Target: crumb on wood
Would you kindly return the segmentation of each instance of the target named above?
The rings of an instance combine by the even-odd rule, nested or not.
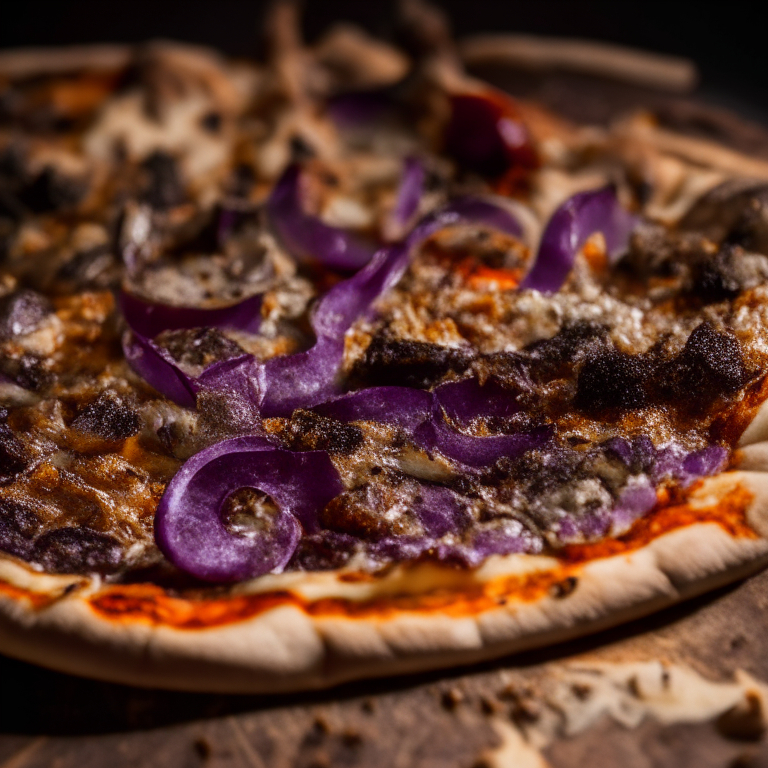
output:
[[[329,734],[331,730],[330,726],[327,720],[323,716],[319,716],[314,719],[312,726],[313,730],[318,733],[325,735]]]
[[[761,697],[756,691],[748,691],[744,700],[722,714],[716,721],[717,730],[726,738],[743,741],[756,741],[762,738],[766,730],[766,718]]]
[[[513,722],[518,725],[532,724],[538,721],[541,716],[541,705],[533,699],[527,698],[518,700],[512,707],[510,713],[510,717]]]
[[[446,710],[453,711],[464,701],[465,697],[464,693],[456,687],[453,687],[441,693],[441,704]]]
[[[742,753],[734,758],[729,764],[727,768],[756,768],[757,764],[754,755],[750,753]]]
[[[746,636],[742,634],[736,634],[730,641],[730,649],[733,651],[738,650],[745,646],[748,641]]]
[[[592,687],[586,684],[580,683],[574,683],[571,687],[571,691],[576,698],[581,701],[588,699],[592,692]]]
[[[303,742],[303,746],[308,747],[312,747],[320,744],[330,732],[330,728],[326,720],[321,717],[316,717],[304,737]]]
[[[501,710],[502,706],[498,700],[489,696],[481,696],[479,701],[481,712],[486,715],[491,716],[498,713]]]
[[[349,748],[355,748],[361,745],[363,740],[362,735],[357,731],[353,729],[347,729],[341,734],[342,743]]]
[[[496,697],[501,700],[516,701],[528,698],[535,697],[535,691],[531,685],[525,684],[521,684],[514,682],[510,682],[497,693]]]
[[[212,752],[212,748],[207,739],[201,737],[194,740],[192,745],[195,752],[202,760],[207,760],[210,756]]]

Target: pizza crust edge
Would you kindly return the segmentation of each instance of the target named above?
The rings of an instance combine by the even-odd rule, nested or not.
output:
[[[577,587],[564,596],[547,591],[529,600],[510,594],[507,604],[465,615],[414,610],[399,610],[364,616],[311,615],[295,604],[282,604],[246,619],[204,629],[191,629],[98,615],[90,599],[99,589],[61,589],[67,583],[82,584],[84,579],[27,572],[31,591],[50,595],[58,589],[60,597],[36,608],[25,594],[0,593],[0,651],[18,658],[76,674],[140,686],[233,693],[276,693],[331,686],[358,678],[386,676],[473,663],[562,642],[636,619],[747,576],[768,565],[768,471],[730,471],[704,481],[696,494],[701,504],[716,504],[737,486],[752,495],[745,516],[756,537],[734,536],[716,522],[698,522],[666,532],[638,549],[569,566],[568,574],[575,574]],[[533,561],[531,555],[511,555],[500,559],[512,570],[524,571]],[[351,589],[339,580],[340,595]],[[310,585],[315,577],[309,573],[304,580]]]

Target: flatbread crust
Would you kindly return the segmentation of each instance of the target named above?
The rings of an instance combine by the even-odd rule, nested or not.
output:
[[[272,693],[330,686],[357,678],[383,676],[472,663],[560,642],[630,621],[744,577],[768,565],[768,471],[733,471],[699,482],[683,504],[659,510],[641,530],[639,543],[630,533],[619,542],[604,542],[620,549],[616,554],[576,547],[566,559],[519,555],[492,558],[474,572],[427,565],[399,568],[379,579],[356,580],[352,573],[292,573],[268,577],[239,586],[223,599],[181,599],[142,585],[104,586],[94,580],[43,575],[5,557],[0,566],[0,650],[13,656],[78,674],[142,686],[238,693]],[[656,536],[653,526],[672,528]]]
[[[362,677],[378,677],[478,662],[564,641],[628,622],[750,575],[768,565],[768,403],[759,409],[740,440],[739,468],[696,483],[681,504],[662,506],[619,540],[569,549],[562,558],[526,555],[494,556],[474,572],[430,564],[401,566],[380,577],[364,577],[353,572],[285,573],[238,585],[220,598],[179,597],[158,587],[105,584],[95,577],[47,575],[8,555],[0,554],[0,652],[67,672],[140,686],[236,693],[273,693],[331,686]],[[92,62],[95,68],[119,66],[127,49],[110,47],[47,52],[14,52],[0,56],[0,73],[11,75],[36,71],[55,71]],[[711,166],[726,172],[744,172],[742,164],[736,170],[718,154]],[[677,144],[674,152],[695,164],[702,158],[689,158],[690,146]]]

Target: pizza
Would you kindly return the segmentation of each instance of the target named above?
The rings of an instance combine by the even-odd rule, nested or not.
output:
[[[744,577],[768,564],[768,166],[764,160],[660,126],[651,113],[622,114],[608,126],[582,125],[467,75],[440,14],[416,1],[402,6],[407,45],[401,50],[343,25],[309,48],[300,41],[294,5],[277,3],[267,21],[270,49],[266,63],[229,60],[207,49],[168,43],[5,53],[0,60],[0,651],[65,671],[139,685],[231,692],[278,692],[474,662],[595,632]],[[468,45],[468,59],[500,48]]]

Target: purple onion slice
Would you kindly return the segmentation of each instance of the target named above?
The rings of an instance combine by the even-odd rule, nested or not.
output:
[[[239,581],[282,570],[296,549],[302,529],[311,533],[317,529],[317,513],[344,489],[326,453],[318,451],[296,453],[275,448],[262,437],[242,437],[221,442],[196,454],[184,464],[168,486],[159,504],[155,519],[155,533],[157,544],[168,559],[179,568],[203,580],[215,582]],[[279,513],[266,525],[250,534],[239,535],[228,531],[221,517],[224,503],[234,492],[244,488],[255,488],[269,495],[279,508]]]
[[[437,451],[447,458],[465,466],[477,468],[490,466],[503,457],[516,458],[529,451],[541,447],[552,438],[553,431],[549,426],[539,427],[527,432],[510,435],[503,435],[479,437],[467,435],[452,428],[446,423],[441,414],[433,413],[433,417],[418,428],[414,435],[414,441],[429,452]]]
[[[509,418],[520,410],[514,395],[491,378],[482,386],[476,378],[470,378],[455,382],[451,382],[437,387],[433,393],[438,403],[451,421],[461,427],[470,426],[473,421],[482,418]]]
[[[422,164],[416,157],[407,157],[404,162],[403,176],[399,188],[395,205],[384,225],[386,239],[393,241],[401,239],[406,233],[414,217],[417,213],[419,205],[423,192],[424,183],[426,174]]]
[[[275,186],[266,204],[266,209],[271,223],[285,247],[297,260],[308,261],[317,260],[329,268],[341,270],[356,270],[368,263],[375,250],[344,230],[324,224],[319,218],[306,214],[302,208],[301,193],[301,168],[293,164],[285,172]]]
[[[261,320],[262,295],[255,295],[233,305],[214,308],[205,308],[185,307],[149,302],[124,291],[120,293],[119,302],[124,317],[129,327],[143,336],[153,338],[165,330],[187,329],[205,327],[229,328],[252,333],[258,333]]]
[[[649,512],[656,505],[657,499],[656,491],[650,482],[646,481],[629,485],[622,490],[611,512],[611,534],[620,535],[628,530],[634,522]]]
[[[479,565],[489,557],[495,555],[504,555],[524,553],[540,553],[544,547],[541,537],[533,532],[519,521],[511,518],[496,528],[478,530],[472,538],[470,546],[466,547],[465,559],[469,565],[475,567]]]
[[[260,408],[262,417],[289,416],[296,408],[307,408],[327,400],[340,392],[338,375],[343,355],[344,341],[322,335],[313,347],[305,351],[288,356],[274,358],[266,362],[261,369],[260,378],[263,393]]]
[[[373,421],[395,425],[412,432],[431,415],[433,402],[432,393],[407,387],[384,386],[370,388],[345,395],[317,406],[313,410],[321,415],[331,417],[343,422],[360,421]]]
[[[433,538],[439,538],[451,533],[458,534],[467,526],[470,520],[466,507],[460,496],[447,488],[439,486],[433,486],[424,484],[414,502],[414,510],[422,525],[427,536]]]
[[[687,487],[699,478],[715,474],[726,467],[728,459],[728,451],[725,447],[715,445],[693,452],[686,452],[682,446],[673,443],[664,448],[657,451],[651,474],[654,481],[658,483],[667,477],[679,482],[682,487]]]
[[[328,114],[337,127],[343,130],[367,128],[383,119],[393,112],[393,95],[391,87],[367,91],[358,91],[339,94],[330,98],[326,104]]]
[[[637,217],[624,210],[619,203],[613,187],[608,186],[599,190],[578,193],[570,198],[557,209],[550,219],[544,231],[535,262],[520,285],[521,289],[532,289],[549,293],[559,291],[573,267],[575,256],[590,236],[599,231],[604,235],[609,256],[613,261],[626,250],[631,233],[638,221]]]
[[[191,377],[187,376],[168,353],[149,339],[136,332],[127,331],[123,336],[122,345],[126,360],[132,369],[158,392],[184,407],[194,408],[196,399],[196,388]]]

